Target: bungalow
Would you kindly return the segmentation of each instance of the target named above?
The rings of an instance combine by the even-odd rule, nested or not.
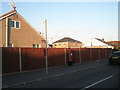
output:
[[[82,48],[112,48],[113,49],[114,48],[113,45],[109,44],[108,43],[103,40],[105,39],[92,38],[91,39],[91,40],[83,45]]]
[[[69,37],[65,37],[61,39],[54,42],[53,42],[52,46],[54,47],[52,48],[80,48],[82,46],[82,42],[76,40]]]
[[[106,43],[112,44],[114,47],[114,49],[119,49],[120,51],[120,41],[109,41]]]
[[[22,17],[17,11],[18,10],[13,10],[1,16],[0,17],[0,21],[2,29],[1,32],[2,30],[1,34],[2,32],[2,47],[28,47],[43,48],[45,47],[45,41],[46,43],[45,39],[35,28],[31,26],[29,22]]]

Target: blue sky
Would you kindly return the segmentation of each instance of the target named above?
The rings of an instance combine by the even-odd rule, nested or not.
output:
[[[47,19],[48,27],[48,39],[50,44],[53,41],[55,41],[64,37],[70,37],[78,40],[85,43],[85,42],[89,41],[91,37],[101,38],[105,37],[103,38],[107,41],[112,40],[118,40],[118,3],[116,2],[16,2],[17,11],[34,27],[40,32],[43,34],[44,33],[44,29],[42,25],[42,20]],[[12,10],[9,6],[7,2],[3,2],[5,3],[2,3],[2,13],[1,15],[6,13]]]

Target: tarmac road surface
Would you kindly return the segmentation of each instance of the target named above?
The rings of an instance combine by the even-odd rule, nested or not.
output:
[[[69,73],[63,74],[57,74],[59,75],[51,78],[50,78],[37,81],[38,82],[29,83],[22,85],[17,85],[13,87],[16,88],[77,88],[81,90],[83,90],[87,88],[119,88],[120,90],[120,65],[108,65],[110,64],[106,61],[108,60],[104,60],[100,62],[99,61],[99,65],[98,62],[94,62],[89,64],[89,63],[84,64],[84,66],[81,65],[83,64],[77,65],[75,65],[71,67],[68,67],[72,69],[71,74],[68,68]],[[89,67],[85,69],[82,68],[86,68],[83,66]],[[67,69],[64,67],[62,68],[60,69]],[[74,67],[74,71],[73,69]],[[75,68],[76,67],[78,68]]]

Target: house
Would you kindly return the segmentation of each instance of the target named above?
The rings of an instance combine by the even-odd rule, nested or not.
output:
[[[1,27],[2,31],[1,29],[2,33],[1,31],[2,35],[2,47],[31,47],[40,48],[44,48],[46,44],[45,38],[33,27],[31,26],[29,22],[18,13],[17,10],[13,10],[1,16],[0,17],[0,23],[2,23],[1,25],[2,29]]]
[[[108,43],[103,40],[105,39],[92,38],[91,39],[91,40],[83,45],[82,48],[112,48],[113,49],[114,48],[113,45],[109,44]]]
[[[82,46],[82,42],[76,40],[69,37],[65,37],[61,39],[54,42],[53,42],[52,46],[54,47],[52,48],[80,48]]]
[[[119,49],[120,51],[120,41],[109,41],[106,43],[112,44],[114,47],[114,49]]]

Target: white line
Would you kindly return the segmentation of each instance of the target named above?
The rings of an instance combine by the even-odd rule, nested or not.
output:
[[[113,75],[112,75],[108,77],[96,82],[83,88],[84,89],[79,89],[82,90],[83,90],[91,87],[95,85],[104,81],[113,77]]]

